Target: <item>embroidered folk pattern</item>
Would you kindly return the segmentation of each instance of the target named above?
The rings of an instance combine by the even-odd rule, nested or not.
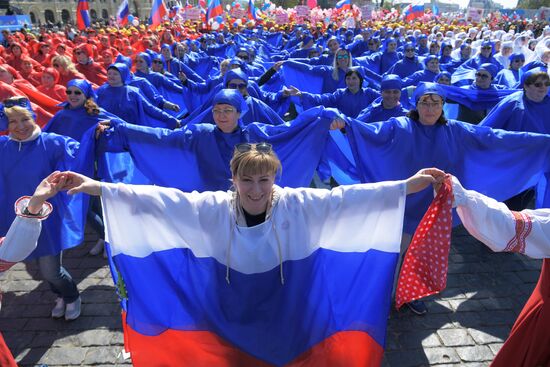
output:
[[[514,217],[515,221],[515,234],[513,238],[508,242],[504,250],[506,252],[525,253],[526,239],[530,233],[532,229],[532,220],[530,216],[523,212],[511,211]]]

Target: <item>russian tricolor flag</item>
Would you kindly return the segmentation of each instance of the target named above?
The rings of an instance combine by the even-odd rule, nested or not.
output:
[[[91,21],[90,22],[89,8],[89,4],[87,0],[79,0],[77,5],[76,14],[76,18],[77,28],[80,30],[86,29],[86,28],[90,27]]]
[[[423,0],[419,0],[421,1],[416,1],[408,5],[405,9],[405,19],[408,21],[421,17],[424,15],[424,4]]]
[[[163,0],[153,0],[150,16],[149,20],[149,24],[153,26],[155,26],[161,24],[168,13],[168,11],[165,5]]]
[[[122,26],[126,25],[128,22],[128,17],[130,13],[129,11],[129,7],[128,0],[123,0],[119,7],[117,11],[117,15],[116,20],[117,18],[117,23]]]
[[[214,18],[223,14],[223,9],[220,0],[208,0],[208,2],[206,14],[206,23],[208,24],[209,20]]]
[[[176,366],[379,366],[382,360],[394,272],[399,253],[405,202],[405,185],[402,181],[385,183],[342,186],[332,190],[277,188],[277,201],[270,216],[264,223],[249,228],[236,222],[232,192],[187,193],[163,187],[103,184],[102,199],[106,225],[106,234],[116,271],[124,279],[126,300],[125,342],[135,367]]]
[[[337,2],[335,8],[336,6],[336,9],[344,10],[348,10],[351,9],[351,0],[341,0]]]
[[[248,6],[247,15],[249,19],[255,19],[257,18],[256,13],[256,8],[253,0],[249,0],[248,2]]]

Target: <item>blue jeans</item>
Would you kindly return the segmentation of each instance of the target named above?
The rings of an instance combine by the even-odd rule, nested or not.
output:
[[[37,259],[38,264],[42,278],[48,282],[52,291],[59,297],[64,299],[65,303],[71,303],[77,300],[79,296],[79,292],[75,283],[69,273],[61,265],[62,253],[56,255],[44,256]]]
[[[104,230],[104,225],[102,217],[102,213],[101,202],[99,197],[92,196],[90,199],[89,206],[87,214],[87,223],[97,234],[101,239],[105,239]]]

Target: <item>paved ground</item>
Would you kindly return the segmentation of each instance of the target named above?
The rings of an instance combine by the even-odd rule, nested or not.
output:
[[[389,321],[384,366],[419,366],[438,365],[487,366],[501,346],[524,303],[534,287],[538,278],[541,262],[512,254],[494,254],[465,233],[461,228],[453,232],[447,289],[428,303],[429,314],[419,317],[407,311],[393,312]],[[66,253],[64,263],[77,282],[83,298],[82,316],[73,322],[49,319],[54,297],[45,285],[38,280],[36,268],[32,265],[17,264],[0,282],[0,286],[4,291],[3,309],[0,314],[0,327],[10,348],[21,366],[34,366],[44,363],[50,366],[106,366],[131,365],[121,355],[123,342],[121,330],[120,312],[106,261],[101,257],[85,255],[96,239],[90,234],[85,244]]]

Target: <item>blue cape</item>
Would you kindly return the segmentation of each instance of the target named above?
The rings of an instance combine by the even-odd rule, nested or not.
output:
[[[231,187],[229,165],[235,145],[242,142],[259,142],[266,141],[272,144],[283,165],[282,175],[277,181],[280,186],[300,187],[309,185],[324,149],[333,115],[324,114],[325,109],[321,107],[304,112],[295,120],[284,125],[276,126],[254,123],[228,134],[223,133],[214,124],[202,124],[192,125],[176,130],[156,129],[128,124],[114,124],[114,129],[102,136],[102,149],[113,151],[129,150],[138,168],[154,183],[162,186],[175,187],[185,191],[226,190]]]
[[[352,119],[348,120],[348,136],[361,182],[371,182],[406,179],[423,168],[436,167],[454,175],[467,187],[500,200],[507,199],[524,190],[535,185],[549,168],[547,158],[550,151],[550,136],[525,133],[514,133],[477,126],[450,120],[447,125],[425,126],[407,117],[399,117],[383,122],[367,124]],[[412,234],[434,196],[430,189],[407,197],[405,231]]]

